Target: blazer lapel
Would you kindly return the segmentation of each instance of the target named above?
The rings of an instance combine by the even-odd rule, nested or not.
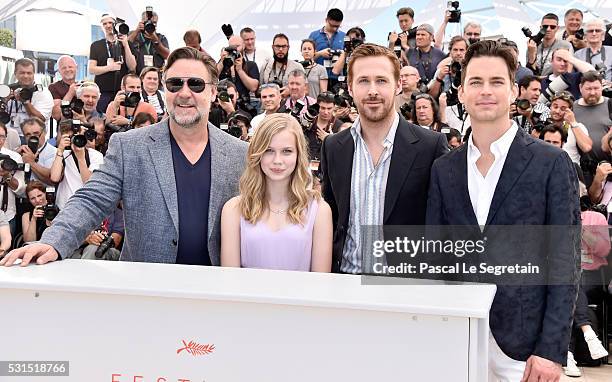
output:
[[[208,228],[207,237],[210,246],[210,240],[215,224],[215,220],[217,216],[217,212],[221,211],[224,201],[226,181],[229,177],[226,165],[226,150],[222,147],[226,144],[219,136],[219,134],[227,134],[209,123],[208,126],[208,136],[211,153],[211,180],[208,217]]]
[[[392,153],[385,194],[383,225],[386,223],[401,191],[402,186],[413,165],[418,152],[418,138],[412,131],[410,126],[401,117],[400,119],[394,140]]]
[[[338,172],[337,181],[332,184],[337,202],[337,206],[339,214],[339,222],[344,225],[348,220],[350,209],[351,188],[352,176],[352,169],[355,149],[353,137],[350,132],[337,141],[338,146],[335,150],[335,154],[333,154],[334,162],[330,164],[329,168],[336,167]]]
[[[469,193],[468,183],[467,154],[467,144],[464,144],[459,148],[457,153],[459,158],[453,165],[451,168],[450,175],[451,176],[450,183],[453,189],[453,193],[458,199],[458,206],[461,206],[464,216],[468,221],[468,225],[478,225],[478,221],[474,212]]]
[[[149,136],[150,140],[148,142],[149,150],[153,164],[166,206],[169,212],[176,231],[178,236],[178,205],[176,183],[172,157],[168,119],[152,130]]]
[[[533,155],[526,147],[530,144],[531,137],[526,136],[520,128],[511,145],[501,173],[500,178],[496,187],[489,211],[486,224],[487,226],[491,223],[502,204],[510,192],[512,188],[527,166]]]

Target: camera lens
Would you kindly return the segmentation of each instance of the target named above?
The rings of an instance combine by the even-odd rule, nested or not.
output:
[[[73,135],[71,142],[74,146],[81,148],[85,147],[87,143],[87,139],[86,139],[85,135],[77,134],[79,135]]]

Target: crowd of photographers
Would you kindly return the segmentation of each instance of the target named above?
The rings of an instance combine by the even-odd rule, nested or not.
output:
[[[170,50],[167,37],[157,31],[158,15],[148,6],[134,30],[118,17],[103,15],[100,22],[106,37],[91,44],[88,69],[94,81],[76,81],[77,63],[71,56],[61,56],[56,64],[62,79],[46,88],[34,83],[35,64],[26,57],[15,62],[16,84],[0,85],[0,193],[0,255],[13,246],[38,239],[73,193],[82,186],[103,162],[109,135],[156,123],[167,115],[161,76]],[[274,35],[270,47],[257,43],[255,30],[247,26],[236,33],[230,24],[221,27],[228,44],[214,57],[221,77],[209,119],[212,124],[247,142],[267,114],[287,112],[300,122],[308,143],[311,166],[316,176],[322,141],[329,135],[350,127],[358,116],[346,82],[346,70],[352,51],[366,40],[365,32],[357,26],[342,32],[343,12],[336,8],[327,12],[324,25],[307,36]],[[588,190],[588,206],[601,205],[606,212],[612,209],[611,157],[612,153],[612,39],[611,26],[597,19],[583,23],[583,13],[576,8],[565,12],[563,24],[555,14],[543,15],[537,33],[523,27],[524,41],[500,40],[519,57],[519,45],[526,47],[527,55],[515,70],[519,95],[511,108],[512,117],[523,131],[566,150]],[[484,37],[482,27],[476,22],[464,23],[462,35],[453,36],[445,47],[444,38],[448,24],[461,22],[460,2],[452,1],[445,12],[444,20],[436,32],[432,25],[417,23],[413,9],[406,7],[397,10],[397,28],[389,33],[385,45],[395,53],[402,65],[400,73],[401,88],[396,97],[396,109],[402,117],[424,128],[445,133],[452,149],[465,143],[470,135],[470,119],[459,98],[463,59],[469,45]],[[74,257],[117,259],[124,232],[120,203],[113,214],[100,223],[100,227],[89,235]],[[189,29],[184,36],[185,45],[205,52],[199,31]],[[299,44],[301,57],[288,57],[291,43]]]

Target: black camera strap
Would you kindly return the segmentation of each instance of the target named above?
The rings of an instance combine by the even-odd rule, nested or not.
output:
[[[158,89],[156,92],[156,96],[158,100],[160,106],[163,112],[164,110],[165,112],[165,104],[161,95],[161,93]],[[145,90],[142,90],[141,96],[142,94],[142,100],[147,103],[149,103],[148,95]]]
[[[420,49],[416,49],[419,57],[419,62],[423,68],[426,77],[429,81],[429,69],[431,65],[432,61],[431,56],[432,52],[431,48],[428,54],[426,54],[425,59],[424,59],[422,55],[423,53]]]
[[[540,45],[542,49],[541,50],[541,57],[540,64],[539,68],[542,73],[545,64],[553,50],[553,48],[556,42],[556,39],[555,42],[549,47],[548,51],[544,57],[544,47],[543,43]]]
[[[8,207],[8,183],[3,183],[2,186],[3,191],[2,192],[2,202],[0,208],[2,211],[6,212]]]
[[[280,71],[279,72],[279,76],[276,75],[276,61],[274,61],[272,65],[272,68],[269,75],[268,76],[268,83],[273,81],[270,81],[270,76],[274,75],[274,79],[280,81],[282,84],[282,79],[285,75],[287,68],[287,63],[283,64]]]
[[[602,45],[602,46],[598,54],[595,54],[595,56],[599,54],[601,59],[601,63],[604,64],[605,64],[606,57],[606,53],[605,46]],[[586,56],[586,60],[589,64],[593,64],[592,63],[591,61],[593,56],[594,56],[590,47],[588,48],[587,49]]]
[[[74,151],[70,150],[70,155],[74,161],[75,164],[80,175],[80,169],[78,161],[75,154],[74,155]],[[90,165],[90,159],[89,155],[88,150],[87,148],[83,148],[85,149],[85,159],[87,167],[88,169]],[[63,181],[64,177],[65,168],[66,164],[66,160],[67,158],[62,156],[62,163],[64,170],[64,172],[62,172],[62,176],[59,182]]]

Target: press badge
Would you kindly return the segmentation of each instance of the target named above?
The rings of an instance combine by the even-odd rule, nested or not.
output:
[[[325,59],[324,62],[324,67],[328,68],[331,67],[332,67],[332,61],[329,59]]]
[[[147,66],[153,66],[153,55],[144,55],[144,65]]]

